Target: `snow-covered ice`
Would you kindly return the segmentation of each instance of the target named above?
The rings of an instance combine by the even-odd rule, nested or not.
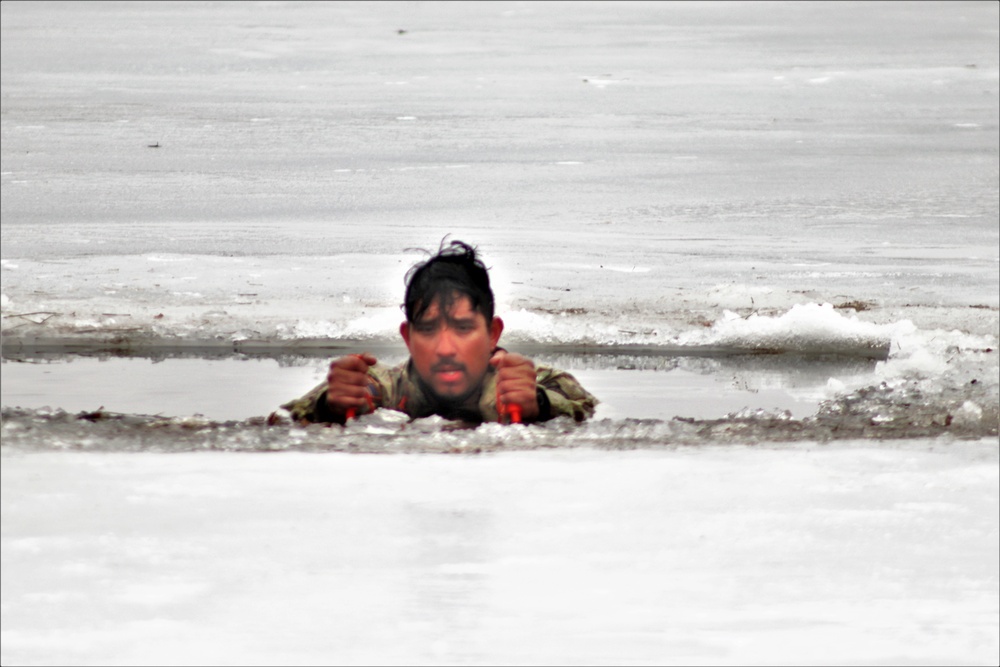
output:
[[[845,447],[712,447],[653,452],[531,452],[479,458],[293,454],[34,454],[3,461],[4,656],[11,664],[987,664],[996,653],[997,471],[996,442],[910,441],[904,447],[859,441]]]
[[[344,3],[3,3],[0,7],[0,240],[3,400],[2,662],[23,664],[612,663],[696,664],[997,663],[1000,651],[997,449],[1000,314],[1000,41],[996,3]],[[568,367],[605,401],[594,423],[456,430],[436,419],[407,423],[391,413],[363,418],[341,430],[264,422],[268,412],[321,378],[327,357],[360,347],[398,358],[403,278],[409,266],[448,235],[478,245],[492,270],[507,346]]]

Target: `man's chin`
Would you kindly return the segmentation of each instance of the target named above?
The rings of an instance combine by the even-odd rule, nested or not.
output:
[[[433,387],[432,389],[439,400],[455,403],[460,402],[469,397],[471,392],[464,388],[444,387]]]
[[[431,391],[440,402],[451,404],[460,404],[466,401],[473,394],[473,390],[464,384],[460,385],[451,384],[439,385],[430,385]]]

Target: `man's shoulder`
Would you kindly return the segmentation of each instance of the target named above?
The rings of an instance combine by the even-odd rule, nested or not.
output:
[[[554,379],[561,377],[568,377],[572,378],[571,374],[557,367],[546,364],[535,363],[536,378],[540,381]]]
[[[570,373],[555,367],[543,364],[536,364],[536,383],[546,389],[557,391],[570,398],[591,401],[596,404],[597,400],[586,390],[575,376]]]

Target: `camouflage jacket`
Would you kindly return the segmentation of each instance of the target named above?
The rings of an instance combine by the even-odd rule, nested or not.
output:
[[[480,393],[460,405],[446,404],[436,399],[418,378],[409,361],[394,367],[376,364],[368,369],[368,390],[372,397],[372,408],[385,408],[404,412],[412,418],[420,418],[434,415],[471,422],[501,422],[496,403],[496,370],[489,367]],[[561,416],[568,416],[579,422],[591,417],[599,401],[584,389],[572,375],[547,366],[536,366],[536,382],[540,413],[538,422]],[[332,423],[340,421],[330,411],[326,403],[327,382],[323,382],[305,395],[282,405],[297,422]],[[359,414],[370,412],[369,408],[361,408]]]

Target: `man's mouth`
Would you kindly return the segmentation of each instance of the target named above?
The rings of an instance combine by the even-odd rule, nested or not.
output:
[[[439,380],[446,383],[452,383],[460,381],[464,376],[464,368],[460,366],[450,365],[437,365],[432,368],[432,371]]]

